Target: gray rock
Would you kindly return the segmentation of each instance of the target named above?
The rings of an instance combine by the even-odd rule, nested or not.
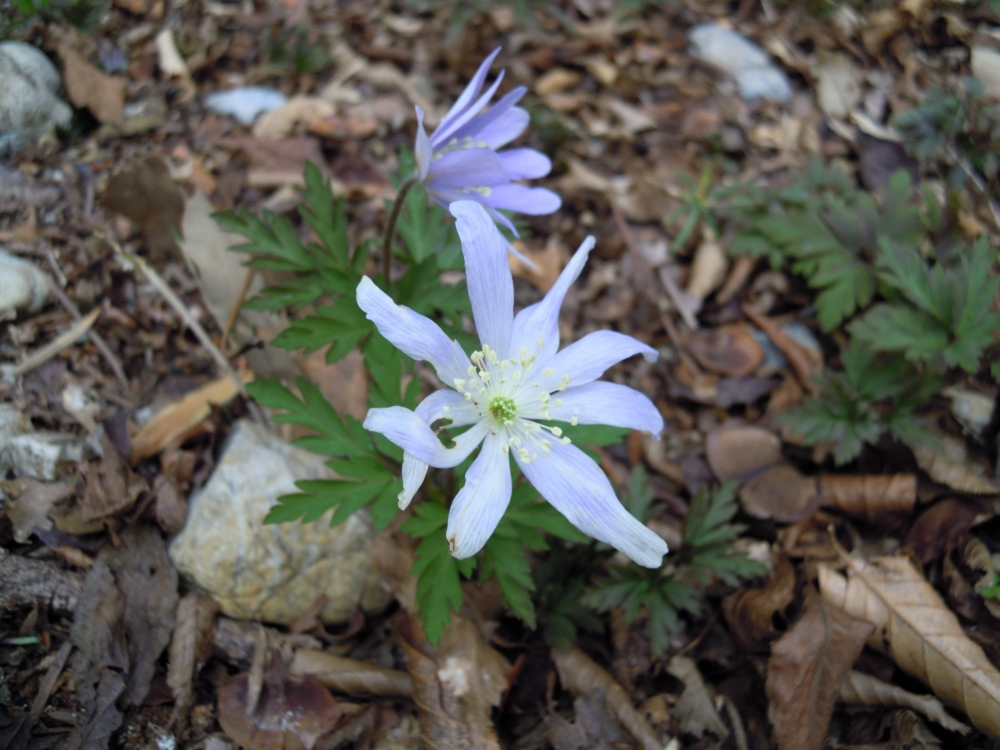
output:
[[[217,600],[223,613],[236,618],[289,624],[310,607],[322,593],[328,597],[320,618],[327,623],[345,622],[359,605],[367,611],[378,611],[391,601],[370,561],[370,549],[375,533],[363,513],[357,513],[341,525],[330,527],[328,514],[314,523],[291,523],[263,526],[264,518],[279,496],[296,492],[294,481],[331,477],[321,458],[293,447],[251,422],[243,421],[237,424],[207,485],[192,497],[186,524],[170,546],[169,555],[180,572]]]
[[[24,309],[28,312],[37,312],[47,301],[49,294],[49,286],[45,273],[31,263],[8,253],[0,250],[0,317],[10,311]]]
[[[46,481],[54,481],[57,477],[58,464],[62,462],[79,462],[84,460],[90,452],[83,440],[71,434],[43,431],[9,435],[6,439],[0,436],[0,477],[11,469],[17,478],[31,478]]]
[[[749,100],[763,98],[786,103],[791,97],[791,86],[787,75],[779,68],[775,66],[765,51],[737,31],[716,24],[707,23],[694,26],[688,34],[695,56],[725,72],[735,78],[742,98]]]
[[[46,55],[36,48],[24,42],[9,41],[0,43],[0,153],[15,148],[23,141],[35,141],[52,132],[56,126],[66,127],[72,118],[72,109],[57,96],[62,82],[58,72]]]

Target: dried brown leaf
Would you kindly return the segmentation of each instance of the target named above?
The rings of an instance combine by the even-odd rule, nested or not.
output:
[[[135,473],[121,457],[106,433],[101,436],[102,457],[99,463],[82,464],[79,470],[85,481],[85,487],[80,502],[83,521],[96,521],[130,509],[142,492],[148,489],[147,481]]]
[[[911,446],[918,466],[935,481],[960,492],[971,494],[1000,494],[1000,486],[986,477],[983,468],[969,460],[963,441],[946,435],[939,435],[940,448],[922,444]]]
[[[766,691],[769,701],[768,714],[773,726],[778,746],[781,750],[818,750],[822,748],[840,686],[864,647],[866,640],[874,628],[872,624],[848,615],[820,598],[811,586],[806,588],[805,604],[801,617],[773,644],[767,670]]]
[[[167,167],[162,158],[154,155],[131,163],[110,178],[100,203],[108,210],[126,217],[139,225],[151,256],[156,260],[176,250],[176,235],[180,230],[185,211],[183,191],[171,178]]]
[[[713,701],[695,662],[689,658],[679,655],[672,657],[666,668],[669,673],[684,683],[685,687],[673,710],[673,714],[677,717],[682,732],[700,737],[707,731],[722,739],[730,733],[716,711]]]
[[[817,385],[812,378],[823,370],[822,358],[802,345],[776,323],[757,311],[752,306],[746,304],[741,307],[746,316],[771,339],[775,346],[789,361],[801,386],[814,395],[817,395]]]
[[[264,140],[279,140],[291,135],[299,123],[308,127],[336,114],[336,105],[332,102],[318,97],[308,96],[296,96],[277,109],[261,115],[252,127],[252,133],[256,138]]]
[[[771,519],[783,523],[795,522],[808,516],[819,506],[820,498],[815,478],[805,476],[789,463],[783,462],[771,467],[753,477],[740,488],[738,496],[743,510],[750,515],[757,518]]]
[[[299,746],[311,750],[320,738],[334,730],[342,717],[341,707],[321,684],[312,678],[292,679],[286,673],[278,660],[271,664],[259,699],[251,711],[249,701],[249,675],[245,673],[236,676],[219,692],[219,723],[228,736],[248,750],[274,750]]]
[[[131,463],[135,464],[144,459],[157,454],[172,444],[180,441],[210,415],[212,405],[225,405],[239,393],[236,383],[229,376],[223,376],[187,394],[179,401],[165,407],[150,419],[132,439]],[[249,382],[250,376],[246,376],[245,382]]]
[[[0,496],[6,496],[2,512],[11,520],[15,540],[20,543],[26,543],[35,529],[47,530],[52,528],[52,522],[48,513],[56,503],[72,495],[75,490],[75,483],[46,483],[31,479],[16,479],[8,481],[0,481]]]
[[[774,619],[782,614],[795,599],[796,576],[794,567],[783,554],[774,553],[774,572],[763,586],[742,588],[723,599],[723,612],[737,643],[741,649],[751,652],[767,651],[769,643],[779,636],[780,632]]]
[[[910,516],[916,503],[917,479],[915,475],[909,474],[881,475],[864,475],[858,476],[825,474],[820,477],[819,484],[822,505],[839,509],[851,517],[866,520],[873,525],[894,528]]]
[[[563,266],[568,261],[569,255],[565,247],[557,235],[550,235],[543,251],[528,251],[521,242],[515,243],[518,249],[531,261],[535,264],[533,268],[512,254],[508,254],[508,260],[512,274],[527,280],[544,293],[549,291],[558,278]]]
[[[887,652],[900,668],[929,685],[941,700],[966,712],[974,725],[993,738],[1000,738],[1000,674],[977,645],[966,636],[954,614],[948,609],[935,590],[906,557],[883,557],[867,562],[847,557],[848,575],[847,579],[827,564],[819,565],[820,588],[824,598],[851,615],[866,619],[877,627],[868,641],[872,647]]]
[[[576,695],[588,695],[595,687],[599,687],[604,691],[609,711],[639,744],[645,750],[662,750],[663,745],[645,718],[634,708],[628,695],[610,673],[597,664],[578,648],[572,647],[566,650],[552,650],[551,654],[558,671],[560,680],[564,688]]]
[[[744,424],[735,420],[731,420],[712,430],[706,438],[706,458],[715,476],[721,481],[737,478],[744,480],[766,468],[782,461],[781,440],[777,435],[762,427]]]
[[[124,77],[107,75],[92,65],[71,46],[66,40],[59,43],[57,50],[63,64],[63,82],[69,97],[75,107],[87,107],[98,121],[108,124],[117,125],[124,121],[124,104],[126,93],[126,83]]]
[[[298,649],[288,669],[293,676],[311,676],[327,687],[335,691],[350,694],[366,693],[381,696],[392,696],[409,697],[413,694],[414,682],[409,674],[370,663],[338,656],[326,652],[309,649]]]
[[[977,501],[958,498],[946,498],[937,502],[921,514],[912,525],[905,540],[905,546],[914,551],[923,564],[937,560],[956,547],[969,529],[982,514],[982,509]]]
[[[198,666],[206,662],[211,653],[212,633],[217,606],[211,598],[190,592],[182,598],[177,607],[175,626],[169,650],[169,662],[166,681],[176,699],[169,726],[174,726],[179,720],[184,722],[193,699],[192,683]]]
[[[966,734],[971,731],[969,727],[950,716],[945,710],[941,702],[932,696],[915,694],[864,673],[852,670],[841,685],[837,700],[840,702],[865,705],[898,706],[913,709],[950,731]]]

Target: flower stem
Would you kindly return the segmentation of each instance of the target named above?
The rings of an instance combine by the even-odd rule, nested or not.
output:
[[[388,219],[383,239],[382,248],[383,273],[387,286],[390,282],[391,266],[391,245],[400,211],[407,193],[417,181],[416,174],[406,180],[400,187]]]

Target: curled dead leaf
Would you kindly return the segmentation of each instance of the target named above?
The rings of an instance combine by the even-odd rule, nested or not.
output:
[[[688,339],[687,346],[700,365],[711,371],[736,378],[747,376],[759,366],[764,358],[764,351],[746,325],[740,323],[713,329],[702,329],[691,334]]]
[[[712,231],[706,227],[702,241],[695,251],[687,286],[685,290],[688,294],[699,300],[703,300],[720,286],[725,280],[729,265],[729,261],[725,252],[721,247]]]
[[[899,706],[915,710],[950,731],[967,734],[971,729],[949,715],[940,701],[929,695],[919,695],[882,681],[871,675],[852,670],[841,685],[838,697],[839,702],[866,705]]]
[[[294,676],[310,676],[332,690],[348,694],[365,693],[382,696],[396,696],[409,697],[413,694],[414,682],[409,674],[370,663],[338,656],[326,652],[309,649],[298,649],[295,654],[289,667],[290,674]]]
[[[917,478],[911,474],[879,475],[864,475],[860,476],[825,474],[820,476],[819,485],[823,506],[835,507],[851,517],[865,520],[874,525],[895,528],[912,513],[916,502]]]
[[[939,434],[940,447],[935,447],[924,444],[911,445],[917,464],[932,479],[957,491],[972,494],[1000,494],[1000,487],[986,476],[982,467],[970,461],[963,441],[953,437]]]
[[[774,465],[750,479],[740,489],[738,494],[741,506],[747,514],[757,518],[772,519],[781,523],[789,523],[798,521],[808,516],[818,507],[820,500],[816,478],[803,476],[791,463],[783,462]]]
[[[966,636],[954,614],[949,610],[936,591],[906,557],[881,557],[868,562],[846,557],[848,577],[842,575],[826,564],[819,564],[819,585],[823,597],[852,616],[861,617],[876,625],[868,644],[890,655],[900,668],[929,685],[942,701],[964,711],[976,727],[994,739],[1000,738],[1000,674],[977,645]]]
[[[939,559],[956,547],[969,529],[983,514],[983,510],[977,501],[960,498],[950,497],[937,502],[921,514],[912,525],[905,540],[905,546],[913,551],[923,565]]]
[[[780,750],[821,750],[840,687],[874,629],[871,623],[851,616],[820,598],[812,587],[807,586],[803,614],[773,645],[767,669],[766,690],[769,701],[768,712]]]
[[[781,450],[781,441],[779,437],[765,428],[753,425],[748,425],[734,420],[724,423],[710,432],[706,440],[706,458],[715,476],[721,481],[737,478],[744,480],[766,468],[774,465],[783,460]]]
[[[795,599],[796,574],[794,568],[786,556],[778,552],[773,553],[774,571],[762,586],[742,587],[723,599],[723,613],[737,643],[742,650],[750,652],[767,651],[769,643],[778,637],[781,632],[776,622]]]
[[[678,655],[672,657],[666,668],[669,673],[684,683],[685,687],[672,712],[677,717],[682,733],[701,737],[708,731],[720,739],[729,736],[729,731],[719,716],[707,687],[695,662],[689,658]]]

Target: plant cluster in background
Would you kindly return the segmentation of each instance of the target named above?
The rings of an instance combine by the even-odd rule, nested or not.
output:
[[[0,0],[0,41],[9,36],[12,37],[24,34],[28,29],[35,25],[54,23],[67,23],[83,30],[94,28],[103,20],[110,10],[110,0]]]

